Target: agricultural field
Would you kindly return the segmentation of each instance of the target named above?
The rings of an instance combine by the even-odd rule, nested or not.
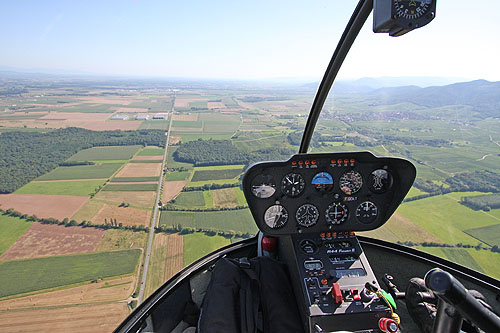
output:
[[[156,191],[158,187],[158,185],[153,183],[154,184],[141,184],[134,183],[130,184],[109,184],[105,186],[102,190],[103,191],[127,191],[131,192],[148,191]]]
[[[184,243],[184,266],[186,266],[205,255],[219,248],[230,244],[230,240],[224,237],[220,236],[209,236],[202,233],[195,233],[191,234],[183,235]]]
[[[141,209],[129,207],[118,207],[113,205],[105,204],[99,209],[97,214],[91,219],[92,223],[97,224],[103,224],[110,223],[112,218],[114,220],[119,224],[121,223],[125,226],[148,226],[150,223],[151,215],[152,213],[150,209]]]
[[[89,196],[94,193],[99,187],[104,185],[105,180],[89,180],[87,181],[42,181],[44,182],[37,181],[26,184],[15,192],[17,194],[41,194],[58,195],[81,196]]]
[[[136,145],[134,146],[117,146],[95,147],[83,150],[80,151],[68,159],[67,161],[87,161],[110,160],[127,160],[131,158],[141,147]]]
[[[155,176],[159,177],[161,172],[161,168],[162,164],[160,163],[127,163],[116,175],[116,177],[151,177]]]
[[[237,197],[236,188],[223,188],[225,189],[210,190],[213,202],[214,207],[221,208],[233,208],[240,205],[240,202]],[[190,191],[186,193],[191,193]]]
[[[38,223],[34,223],[11,247],[0,256],[0,260],[13,260],[53,256],[94,252],[101,241],[105,230],[93,228],[84,228],[76,226],[69,227],[60,225],[46,225]]]
[[[180,225],[183,227],[212,229],[226,231],[232,230],[234,231],[254,234],[257,232],[257,228],[248,209],[243,209],[241,210],[207,212],[191,212],[169,211],[162,211],[160,217],[160,224],[171,225]]]
[[[495,245],[500,247],[500,223],[498,224],[482,227],[471,229],[464,230],[464,232],[480,241],[485,243],[490,246],[495,246]]]
[[[147,233],[145,232],[127,230],[109,229],[104,232],[101,241],[96,249],[97,252],[112,251],[118,250],[135,249],[145,249],[147,246]]]
[[[30,228],[33,223],[24,220],[19,218],[8,216],[0,214],[0,231],[1,229],[0,238],[0,261],[3,256],[2,254],[6,251]]]
[[[186,181],[166,181],[164,184],[161,200],[162,200],[162,202],[166,203],[175,198],[182,190],[186,184]]]
[[[175,199],[175,206],[190,208],[202,208],[206,206],[206,204],[204,196],[202,191],[191,191],[187,192],[181,192]]]
[[[195,171],[193,176],[191,180],[193,182],[200,182],[212,180],[232,179],[238,176],[242,173],[242,168],[228,168],[231,166],[223,166],[226,168],[198,168],[198,167],[194,169]]]
[[[123,183],[136,182],[158,182],[158,177],[153,177],[155,176],[151,177],[115,177],[111,179],[111,183],[120,183],[125,182]]]
[[[163,148],[155,147],[146,147],[140,151],[139,152],[137,155],[138,156],[163,156],[164,152],[164,150]]]
[[[123,202],[129,203],[132,207],[133,206],[148,208],[152,208],[156,197],[156,192],[150,191],[130,192],[132,191],[121,191],[117,192],[113,191],[100,191],[95,197],[94,199],[99,201],[119,204]]]
[[[37,181],[60,180],[88,179],[106,179],[112,176],[122,165],[121,163],[101,163],[103,164],[89,165],[76,166],[64,167],[59,167],[48,173],[36,179]]]
[[[168,181],[181,181],[185,180],[190,176],[190,172],[182,171],[184,172],[175,171],[173,172],[168,172],[164,175],[166,176],[165,180]]]
[[[2,285],[0,292],[0,298],[8,296],[47,289],[89,281],[94,279],[98,279],[129,274],[133,273],[136,269],[141,251],[136,249],[119,251],[94,253],[42,258],[8,261],[0,262],[0,285]]]

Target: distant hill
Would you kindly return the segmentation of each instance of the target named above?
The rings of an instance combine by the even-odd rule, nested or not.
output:
[[[471,106],[474,111],[478,112],[484,117],[500,117],[500,82],[491,82],[484,80],[477,80],[468,82],[457,83],[444,86],[438,86],[423,88],[412,86],[389,88],[383,88],[375,90],[369,93],[370,96],[377,100],[377,104],[384,105],[389,105],[407,102],[428,107],[438,107],[450,105],[464,105]]]

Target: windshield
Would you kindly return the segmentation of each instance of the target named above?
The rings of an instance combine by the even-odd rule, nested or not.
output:
[[[257,231],[240,186],[243,173],[250,164],[264,160],[285,160],[297,152],[305,124],[318,84],[357,2],[310,1],[306,2],[277,1],[244,3],[224,1],[148,2],[118,1],[77,3],[56,1],[47,3],[29,2],[1,3],[0,42],[4,47],[0,55],[0,316],[0,327],[5,331],[112,331],[136,306],[184,267],[218,248],[254,236]],[[475,17],[471,2],[439,1],[436,18],[430,25],[398,38],[372,34],[370,16],[346,60],[320,118],[308,152],[372,151],[376,156],[398,156],[412,161],[418,169],[417,180],[401,206],[384,227],[360,234],[399,243],[439,256],[500,279],[500,196],[500,69],[495,65],[499,47],[492,37],[500,33],[495,14],[500,8],[495,1],[484,1],[480,19]]]

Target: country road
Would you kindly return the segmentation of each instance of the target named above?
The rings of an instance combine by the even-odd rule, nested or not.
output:
[[[159,204],[161,197],[161,190],[163,182],[163,171],[165,168],[167,162],[168,152],[168,148],[172,125],[174,111],[175,97],[172,105],[172,109],[170,113],[170,121],[168,130],[167,135],[161,171],[157,192],[157,196],[154,207],[154,211],[153,216],[151,221],[148,244],[146,254],[139,292],[138,297],[138,304],[142,303],[144,295],[149,265],[155,230],[156,225],[158,220]]]

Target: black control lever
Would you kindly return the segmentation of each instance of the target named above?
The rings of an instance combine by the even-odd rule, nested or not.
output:
[[[441,300],[454,308],[460,315],[454,314],[444,309],[440,311],[438,307],[438,312],[434,326],[434,333],[438,327],[442,327],[444,321],[449,320],[447,326],[451,326],[456,327],[460,316],[467,319],[485,332],[500,332],[500,318],[484,306],[466,290],[464,286],[450,274],[438,268],[430,270],[426,275],[425,280],[426,286],[432,290]]]
[[[386,273],[383,277],[382,279],[386,286],[388,290],[391,294],[395,300],[400,299],[405,299],[405,292],[403,292],[399,291],[397,287],[393,282],[394,278],[393,276]]]

